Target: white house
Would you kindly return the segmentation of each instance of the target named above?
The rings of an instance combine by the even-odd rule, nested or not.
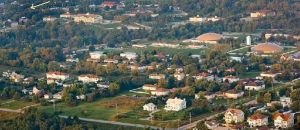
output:
[[[53,97],[53,95],[49,93],[44,95],[44,99],[52,99]]]
[[[157,89],[157,85],[155,83],[154,85],[150,84],[144,84],[142,88],[143,88],[143,90],[149,91],[153,91]]]
[[[202,72],[198,74],[199,75],[193,76],[193,77],[198,80],[203,79],[205,79],[209,81],[213,81],[214,80],[214,76],[206,72]]]
[[[105,58],[104,63],[111,63],[116,64],[120,61],[113,59],[106,59]]]
[[[176,72],[174,75],[174,77],[178,80],[183,80],[185,76],[185,74],[184,73]]]
[[[82,75],[78,76],[78,80],[83,82],[84,83],[95,83],[101,80],[97,75],[89,74],[85,74],[87,75]]]
[[[265,89],[265,86],[264,81],[260,80],[256,80],[254,81],[250,81],[246,83],[245,84],[245,90],[256,90],[256,91]]]
[[[18,74],[14,72],[12,72],[10,76],[10,79],[15,82],[19,82],[23,80],[25,76],[20,74]]]
[[[121,53],[120,56],[128,59],[129,60],[136,59],[137,58],[137,54],[133,52],[123,52],[125,53]]]
[[[157,110],[157,106],[156,105],[152,103],[147,103],[149,104],[145,104],[143,107],[143,110],[151,112]]]
[[[60,91],[59,93],[57,93],[53,95],[53,99],[57,99],[58,100],[62,99],[62,95]]]
[[[161,88],[156,89],[158,90],[151,91],[152,96],[153,95],[160,96],[164,96],[168,95],[170,91],[167,89]]]
[[[149,77],[149,79],[157,79],[157,80],[161,79],[165,79],[165,75],[163,74],[150,74]]]
[[[172,99],[168,99],[167,101],[164,109],[167,111],[179,111],[186,108],[186,102],[184,98],[183,100],[176,97],[177,98]]]
[[[223,79],[223,81],[227,81],[226,80],[230,83],[231,83],[239,81],[239,78],[235,76],[225,76]]]
[[[224,119],[227,124],[233,123],[237,123],[245,121],[244,120],[244,112],[238,109],[230,109],[226,110],[226,111],[224,115]]]
[[[252,128],[252,127],[267,126],[268,124],[268,116],[257,113],[255,114],[254,114],[249,117],[248,117],[247,121],[250,127]]]
[[[95,52],[90,52],[89,54],[91,59],[98,59],[96,60],[100,59],[101,59],[101,58],[106,56],[107,55],[103,53],[105,52],[99,51],[93,51]]]
[[[289,128],[293,126],[294,124],[294,114],[292,113],[282,113],[278,112],[273,115],[274,126],[277,128]]]
[[[234,89],[230,90],[229,90],[224,93],[225,97],[227,98],[236,99],[243,96],[244,94],[244,92],[242,91],[238,91]]]
[[[280,97],[280,104],[284,107],[290,107],[292,103],[291,99],[292,98],[288,97],[283,96],[285,97]]]
[[[42,90],[37,89],[39,88],[33,87],[32,92],[32,93],[36,95],[42,93]]]
[[[274,78],[278,75],[282,73],[270,72],[263,72],[259,75],[262,77],[265,77]]]

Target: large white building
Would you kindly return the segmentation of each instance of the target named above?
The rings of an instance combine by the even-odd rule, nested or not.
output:
[[[63,81],[69,78],[69,74],[67,74],[62,72],[56,71],[52,71],[54,72],[49,72],[46,74],[47,82],[48,84],[49,82],[47,81],[51,81],[52,83],[52,81],[61,80]]]
[[[83,82],[84,83],[95,83],[101,80],[97,75],[89,74],[85,74],[87,75],[82,75],[78,76],[78,80]]]
[[[129,60],[133,60],[137,58],[137,54],[133,52],[123,52],[125,53],[121,53],[120,56],[125,58]]]
[[[104,18],[100,15],[92,14],[86,13],[88,14],[78,14],[73,16],[75,22],[80,23],[78,22],[89,23],[102,23],[103,19]]]
[[[274,126],[277,128],[288,128],[293,127],[294,123],[294,114],[292,113],[282,113],[278,112],[273,115]]]
[[[267,126],[268,124],[268,116],[257,113],[255,114],[254,114],[249,117],[248,117],[247,121],[250,127],[252,128],[252,127]]]
[[[99,51],[93,51],[95,52],[90,52],[89,54],[91,59],[97,59],[97,60],[101,58],[106,56],[107,55],[103,53],[105,52]]]
[[[238,109],[230,109],[226,110],[226,111],[224,115],[224,119],[227,124],[233,123],[237,123],[245,121],[244,120],[244,112]]]
[[[178,98],[173,98],[175,99],[168,99],[167,101],[164,109],[167,111],[179,111],[186,108],[186,102],[184,98],[183,100]]]
[[[142,86],[143,90],[150,91],[155,91],[157,89],[157,85],[155,83],[154,85],[150,84],[145,84]]]

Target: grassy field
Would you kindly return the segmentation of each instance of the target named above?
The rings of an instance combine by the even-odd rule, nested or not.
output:
[[[60,103],[56,104],[56,111],[61,111],[63,116],[64,115],[71,115],[75,116],[76,115],[80,117],[90,118],[95,119],[112,120],[116,120],[116,115],[121,114],[129,112],[137,106],[139,106],[145,101],[141,99],[134,99],[130,97],[122,96],[118,96],[120,97],[111,98],[107,98],[98,100],[91,103],[83,103],[74,107],[70,107],[63,103]],[[50,106],[46,106],[39,108],[43,111],[48,112],[53,112],[54,110],[53,106],[51,105]]]
[[[36,103],[30,102],[29,102],[21,100],[15,100],[11,99],[7,100],[3,99],[0,99],[0,108],[15,109],[13,110],[21,109],[27,106],[35,104]]]

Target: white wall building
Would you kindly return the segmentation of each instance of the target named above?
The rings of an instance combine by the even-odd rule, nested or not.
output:
[[[293,126],[294,124],[294,114],[292,113],[280,113],[278,112],[273,115],[274,126],[277,128],[289,128]]]
[[[157,89],[157,85],[155,84],[156,85],[148,84],[144,84],[142,88],[144,89],[142,90],[151,91],[155,91]]]
[[[237,123],[245,121],[244,120],[244,112],[238,109],[230,109],[226,110],[226,111],[224,115],[224,119],[227,124],[233,123]]]
[[[143,110],[151,112],[157,110],[157,106],[156,105],[152,103],[147,103],[149,104],[145,104],[143,107]]]
[[[132,60],[137,58],[137,54],[133,52],[123,52],[125,53],[121,53],[120,56],[128,59],[128,60]]]
[[[83,82],[84,83],[95,83],[101,80],[97,75],[87,74],[86,75],[82,75],[78,76],[78,80]]]
[[[47,79],[52,79],[61,80],[65,80],[69,78],[69,75],[65,73],[56,71],[52,71],[54,72],[48,72],[46,75]]]
[[[95,52],[90,52],[89,54],[91,59],[98,59],[96,60],[100,59],[101,59],[101,58],[106,56],[107,55],[103,53],[105,52],[99,51],[93,51]]]
[[[164,96],[168,95],[170,91],[168,89],[160,88],[156,89],[158,90],[151,91],[151,95],[160,96]]]
[[[251,128],[253,127],[266,126],[268,125],[268,116],[263,115],[258,113],[251,115],[247,120],[248,123]]]
[[[186,108],[186,102],[184,98],[183,100],[178,98],[173,98],[175,99],[168,99],[167,101],[164,109],[167,111],[179,111]]]
[[[174,75],[174,77],[178,80],[183,80],[185,76],[185,74],[183,73],[176,72]]]

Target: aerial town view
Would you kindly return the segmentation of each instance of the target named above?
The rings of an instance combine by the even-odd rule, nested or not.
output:
[[[0,0],[0,130],[300,130],[300,0]]]

